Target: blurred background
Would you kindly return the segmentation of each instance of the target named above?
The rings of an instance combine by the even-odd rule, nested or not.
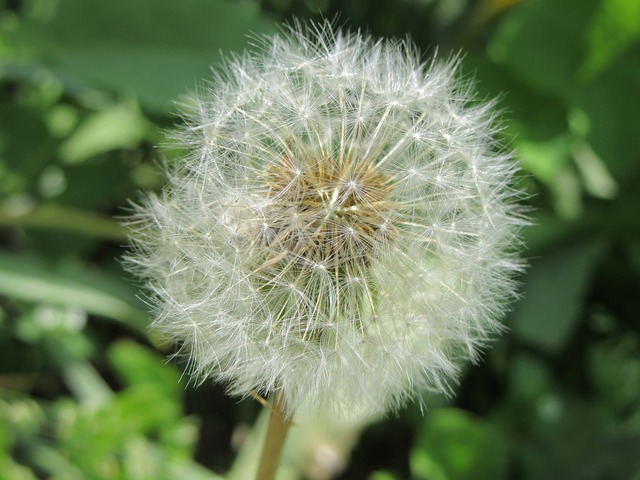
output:
[[[195,88],[226,55],[256,43],[248,36],[275,33],[280,23],[292,19],[335,19],[342,25],[386,37],[412,38],[427,56],[436,50],[443,57],[462,52],[464,75],[476,78],[480,99],[499,97],[504,119],[503,140],[517,151],[523,167],[522,185],[530,194],[533,226],[525,231],[529,269],[522,278],[522,296],[507,319],[509,332],[496,341],[480,365],[467,368],[454,399],[425,397],[426,412],[413,405],[389,418],[341,432],[307,439],[304,452],[291,452],[287,478],[395,480],[527,479],[640,480],[640,0],[180,0],[0,0],[0,480],[56,479],[215,479],[229,470],[262,407],[255,401],[228,398],[221,386],[206,384],[195,389],[181,377],[182,365],[166,360],[172,348],[149,336],[146,306],[136,298],[138,287],[118,263],[128,243],[117,219],[140,191],[162,187],[158,166],[165,130],[179,121],[174,101]]]

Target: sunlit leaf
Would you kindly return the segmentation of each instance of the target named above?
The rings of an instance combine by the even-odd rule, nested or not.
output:
[[[159,355],[140,345],[132,342],[119,342],[112,345],[108,354],[110,360],[116,369],[119,376],[125,381],[126,385],[154,384],[165,390],[165,394],[178,399],[183,388],[179,383],[180,375],[176,369],[166,363],[166,360]]]
[[[135,147],[143,140],[151,136],[154,130],[150,122],[143,117],[141,113],[131,106],[117,104],[111,107],[90,114],[72,135],[68,137],[60,147],[59,152],[61,159],[67,163],[79,163],[91,157],[114,149]]]
[[[396,476],[390,472],[384,471],[379,471],[373,473],[369,476],[367,480],[398,480]]]
[[[588,30],[587,53],[581,73],[585,76],[590,77],[599,73],[611,63],[630,45],[640,38],[640,3],[636,0],[603,0],[594,17]]]

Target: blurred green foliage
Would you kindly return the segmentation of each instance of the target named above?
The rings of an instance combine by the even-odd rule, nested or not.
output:
[[[0,479],[214,479],[229,469],[237,443],[259,410],[255,404],[227,399],[220,388],[205,385],[196,390],[182,384],[179,365],[165,365],[166,347],[148,336],[146,307],[136,296],[136,286],[118,264],[126,239],[117,220],[140,189],[157,189],[163,184],[156,167],[164,129],[176,121],[174,102],[193,89],[226,54],[256,47],[255,37],[276,31],[279,20],[292,18],[338,18],[338,23],[385,36],[411,36],[427,54],[439,45],[439,56],[464,52],[463,73],[475,78],[481,98],[501,97],[504,119],[503,141],[516,150],[526,173],[520,181],[529,192],[533,226],[525,231],[530,267],[522,279],[522,297],[507,320],[510,332],[494,344],[482,365],[469,368],[454,399],[425,399],[429,408],[423,416],[417,407],[365,429],[341,478],[440,480],[487,479],[640,479],[640,121],[640,3],[636,0],[408,0],[369,2],[365,0],[187,0],[181,3],[168,0],[2,0],[0,10]]]

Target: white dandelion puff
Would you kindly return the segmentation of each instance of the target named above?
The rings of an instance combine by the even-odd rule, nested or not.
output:
[[[515,291],[513,276],[520,266],[516,256],[521,217],[518,213],[517,193],[511,186],[517,165],[497,144],[493,104],[471,104],[473,89],[456,75],[456,62],[423,61],[408,42],[377,41],[365,35],[342,32],[325,25],[298,26],[265,42],[263,53],[246,54],[225,64],[222,72],[193,102],[185,116],[187,125],[176,134],[177,142],[190,153],[167,172],[168,184],[161,194],[148,196],[128,221],[134,246],[128,261],[151,286],[156,328],[181,345],[194,379],[222,381],[233,395],[278,394],[289,412],[306,403],[341,411],[383,412],[400,406],[424,390],[449,393],[465,361],[476,360],[489,339],[502,329],[500,321]]]

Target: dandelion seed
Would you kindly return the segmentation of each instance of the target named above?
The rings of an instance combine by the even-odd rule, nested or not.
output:
[[[514,294],[513,275],[521,265],[515,257],[518,227],[524,222],[518,214],[517,193],[509,187],[516,168],[509,155],[496,148],[493,105],[471,105],[472,88],[456,76],[456,61],[422,63],[414,48],[406,42],[383,41],[317,24],[307,29],[300,26],[265,42],[265,53],[247,54],[226,64],[223,73],[196,98],[176,139],[190,154],[168,173],[168,187],[158,196],[150,195],[129,221],[134,245],[130,263],[154,288],[155,328],[180,343],[193,378],[224,382],[232,395],[278,394],[289,412],[305,403],[344,413],[355,410],[380,413],[400,406],[424,390],[449,393],[465,360],[475,360],[489,339],[501,329],[500,320]]]

